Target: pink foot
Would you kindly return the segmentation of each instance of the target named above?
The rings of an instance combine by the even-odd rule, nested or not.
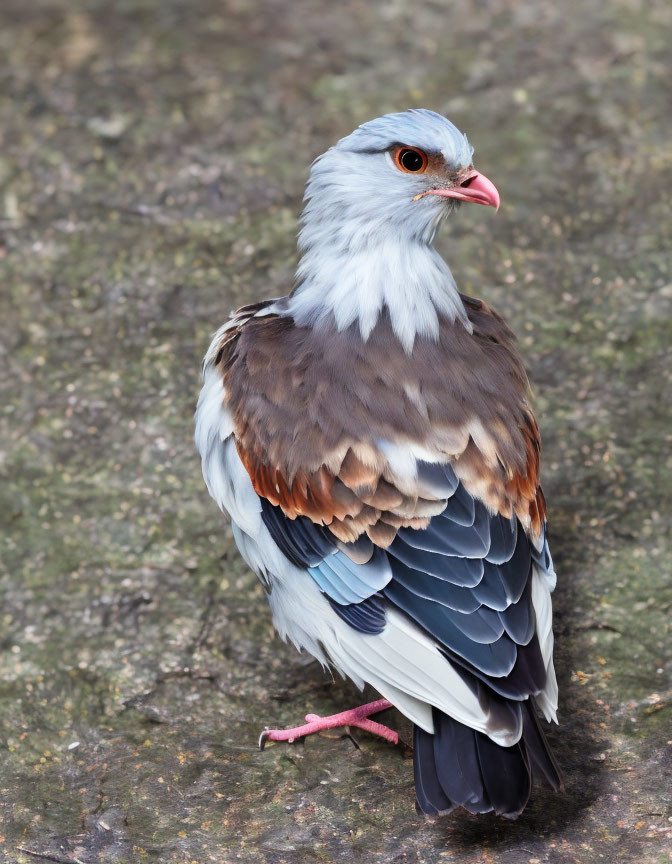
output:
[[[306,714],[306,725],[284,730],[271,730],[267,729],[262,732],[259,739],[259,748],[263,750],[267,741],[286,741],[292,743],[297,739],[327,729],[344,726],[354,726],[381,737],[394,744],[398,743],[398,734],[384,725],[368,719],[369,715],[377,713],[392,707],[392,703],[385,699],[380,699],[364,705],[329,716],[323,717],[313,714]]]

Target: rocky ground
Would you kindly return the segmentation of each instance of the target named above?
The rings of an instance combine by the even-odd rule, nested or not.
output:
[[[0,9],[0,851],[2,861],[312,864],[316,862],[550,864],[669,861],[672,856],[671,430],[672,226],[671,8],[667,0],[372,2],[200,0],[4,0]],[[544,478],[558,579],[555,621],[562,724],[549,733],[567,777],[563,795],[540,788],[517,823],[459,815],[431,822],[415,814],[409,752],[360,735],[361,750],[339,737],[255,749],[261,726],[295,724],[307,710],[331,714],[358,695],[274,637],[263,591],[235,552],[232,537],[205,491],[192,441],[192,417],[208,336],[235,305],[287,292],[295,263],[295,222],[310,159],[364,119],[413,104],[439,109],[468,131],[481,167],[503,193],[501,213],[463,207],[439,242],[462,290],[484,297],[507,315],[522,339],[545,443]],[[392,711],[389,720],[408,742],[410,728]]]

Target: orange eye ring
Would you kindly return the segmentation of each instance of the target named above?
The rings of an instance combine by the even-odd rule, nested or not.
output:
[[[428,163],[428,158],[426,153],[418,148],[405,145],[398,147],[394,153],[394,159],[396,167],[404,173],[421,174],[426,170]]]

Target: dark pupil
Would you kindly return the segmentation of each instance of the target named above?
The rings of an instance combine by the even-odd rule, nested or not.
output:
[[[402,165],[407,171],[414,172],[421,170],[423,166],[423,160],[421,155],[415,151],[408,149],[402,151],[400,157],[400,161]]]

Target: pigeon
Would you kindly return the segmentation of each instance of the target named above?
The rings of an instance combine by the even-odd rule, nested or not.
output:
[[[499,208],[497,187],[473,166],[473,146],[447,118],[427,109],[413,109],[367,121],[313,162],[306,188],[298,238],[299,261],[291,293],[243,306],[217,331],[204,359],[194,434],[208,491],[230,520],[237,548],[263,585],[278,634],[362,688],[369,684],[382,698],[326,718],[308,713],[305,724],[289,729],[265,729],[259,741],[292,741],[335,726],[357,727],[397,743],[398,734],[370,717],[392,706],[412,721],[416,807],[429,816],[459,809],[516,818],[529,800],[533,774],[560,790],[562,776],[542,730],[541,717],[556,722],[558,692],[554,668],[551,595],[557,581],[546,537],[546,507],[540,484],[540,433],[529,403],[529,382],[511,329],[487,303],[459,292],[448,265],[432,245],[440,224],[466,202]]]

